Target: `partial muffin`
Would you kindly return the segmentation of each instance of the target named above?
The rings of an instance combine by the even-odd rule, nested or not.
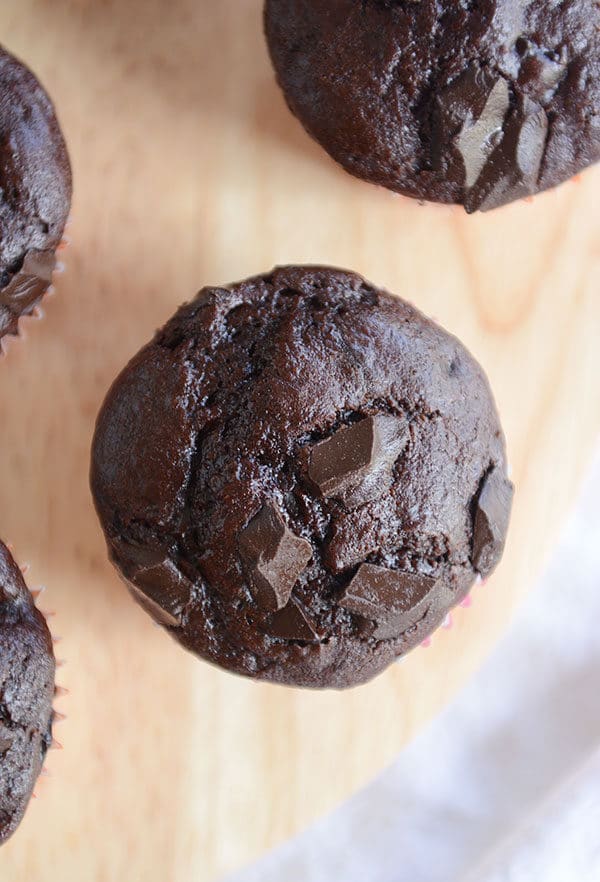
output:
[[[7,548],[0,541],[0,844],[4,843],[15,831],[23,817],[52,740],[52,729],[55,665],[51,636],[43,616],[37,609],[20,571]]]
[[[71,169],[67,150],[51,100],[33,74],[25,66],[0,47],[0,337],[16,333],[20,317],[32,313],[50,285],[56,262],[56,251],[61,242],[71,203],[72,187]]]
[[[227,288],[205,288],[133,359],[113,385],[99,415],[93,446],[91,486],[111,557],[140,604],[189,650],[234,672],[266,680],[311,687],[348,687],[368,680],[428,636],[467,593],[478,575],[487,576],[501,558],[513,492],[507,477],[503,435],[485,375],[462,345],[407,303],[371,286],[356,274],[327,268],[285,267]]]
[[[435,0],[266,0],[265,15],[266,34],[277,76],[291,110],[310,133],[347,171],[361,178],[417,199],[462,204],[468,212],[489,210],[559,184],[600,159],[600,5],[594,0],[574,0],[564,3],[541,0],[482,0],[476,3]]]

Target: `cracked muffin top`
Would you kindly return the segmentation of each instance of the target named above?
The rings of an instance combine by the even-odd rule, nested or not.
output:
[[[407,304],[349,272],[317,267],[285,267],[225,288],[207,288],[181,309],[125,369],[111,388],[98,418],[93,446],[91,484],[111,557],[138,601],[188,649],[236,673],[293,685],[342,688],[365,682],[429,635],[467,593],[478,575],[487,576],[498,562],[504,545],[513,491],[506,475],[504,440],[488,383],[481,369],[461,343]]]
[[[17,333],[19,317],[31,313],[50,285],[56,262],[55,253],[61,241],[70,208],[72,188],[71,169],[65,144],[51,100],[33,74],[20,62],[0,47],[0,340],[4,335]]]
[[[43,616],[37,609],[20,571],[6,546],[0,542],[0,844],[4,843],[15,831],[23,817],[52,740],[52,728],[55,664],[51,636]]]
[[[462,204],[468,212],[485,211],[559,184],[600,159],[600,4],[593,0],[326,0],[265,0],[266,35],[277,76],[291,110],[310,133],[348,172],[417,199]]]

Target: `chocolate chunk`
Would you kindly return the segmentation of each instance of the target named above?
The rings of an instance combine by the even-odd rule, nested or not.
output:
[[[161,347],[144,349],[131,363],[127,375],[120,380],[119,395],[105,415],[112,425],[111,433],[97,433],[96,444],[103,454],[103,469],[92,477],[92,481],[105,482],[115,490],[132,521],[156,521],[164,528],[179,523],[182,499],[189,482],[190,464],[206,424],[194,421],[196,386],[194,370],[188,362],[182,347],[174,351]],[[111,506],[113,500],[110,494],[103,496],[101,505]]]
[[[20,269],[13,274],[10,280],[0,292],[0,303],[9,302],[18,303],[20,307],[27,305],[36,300],[47,288],[51,283],[53,274],[56,264],[55,252],[32,250],[26,254]]]
[[[408,424],[404,418],[380,414],[339,429],[333,436],[315,446],[311,451],[308,472],[309,478],[323,496],[337,498],[348,507],[356,507],[383,495],[392,483],[393,467],[408,440],[407,428]]]
[[[352,686],[368,680],[396,657],[418,645],[473,584],[472,547],[473,496],[490,463],[504,463],[503,435],[485,374],[461,344],[410,306],[354,274],[326,268],[285,267],[230,287],[231,308],[211,291],[181,309],[115,382],[97,423],[92,474],[94,496],[113,559],[127,580],[169,558],[193,584],[178,627],[167,629],[184,647],[228,670],[261,679],[320,688]],[[391,471],[393,484],[381,498],[352,509],[323,496],[307,476],[317,443],[341,431],[342,440],[366,429],[368,454],[362,461],[372,465],[373,427],[383,424],[404,449]],[[391,601],[359,607],[370,619],[343,609],[338,600],[361,566],[367,563],[409,572],[385,575],[396,582]],[[395,593],[406,599],[417,578],[410,573],[440,576],[434,596],[409,611],[395,607]],[[365,596],[347,592],[347,604]],[[210,304],[219,299],[219,319]],[[333,486],[344,483],[334,471]],[[354,415],[335,423],[336,415]]]
[[[26,314],[33,309],[50,285],[56,262],[54,252],[32,250],[27,253],[20,269],[14,273],[0,293],[0,334],[7,332],[15,332],[18,316]]]
[[[138,600],[157,621],[169,627],[177,627],[181,624],[182,612],[191,599],[192,584],[177,568],[171,559],[166,558],[160,563],[137,571],[130,579],[130,588],[136,595]]]
[[[468,212],[479,210],[485,211],[535,192],[545,148],[548,129],[548,119],[544,109],[528,98],[524,98],[520,107],[509,114],[505,124],[503,138],[489,158],[475,184],[469,192],[465,201],[465,206]]]
[[[363,618],[378,623],[373,636],[379,639],[388,639],[399,636],[414,625],[423,617],[432,601],[439,582],[435,579],[424,575],[392,570],[364,563],[345,590],[338,604]]]
[[[37,299],[47,288],[51,283],[53,274],[56,264],[56,258],[54,252],[47,251],[31,250],[26,254],[21,267],[12,275],[10,279],[0,292],[0,304],[9,303],[17,304],[21,307],[26,306]]]
[[[448,166],[447,145],[453,144],[461,159],[455,170],[457,177],[461,174],[460,164],[467,180],[476,179],[491,149],[487,142],[498,127],[502,129],[502,123],[509,103],[502,109],[503,98],[502,89],[506,82],[479,64],[472,63],[466,70],[447,85],[435,98],[432,120],[432,167],[442,173]],[[477,164],[480,170],[475,173]]]
[[[485,577],[493,570],[499,561],[504,548],[512,504],[514,489],[499,467],[494,467],[484,479],[477,501],[474,519],[472,560],[476,570]]]
[[[296,640],[304,642],[319,642],[316,630],[312,625],[303,609],[296,602],[292,601],[284,608],[275,613],[269,620],[266,632],[275,637],[286,640]]]
[[[463,159],[465,170],[465,184],[467,188],[472,188],[496,145],[497,139],[502,137],[503,124],[509,105],[509,94],[508,83],[502,78],[498,78],[490,93],[482,112],[478,119],[465,124],[457,140],[457,145]]]
[[[293,534],[287,527],[277,509],[269,503],[252,519],[240,535],[239,542],[240,554],[251,581],[256,602],[261,608],[274,611],[280,610],[287,605],[295,584],[312,557],[312,548],[309,542]]]
[[[517,167],[522,175],[524,182],[531,190],[536,182],[543,156],[548,127],[548,119],[544,109],[527,99],[524,103],[523,110],[518,130],[515,134],[515,145],[510,147],[514,152]]]
[[[36,607],[18,566],[5,545],[0,541],[0,584],[2,588],[2,601],[0,605],[0,847],[15,830],[23,816],[44,761],[47,750],[52,740],[53,700],[55,692],[55,662],[51,635],[43,616]],[[6,878],[3,871],[0,876]]]

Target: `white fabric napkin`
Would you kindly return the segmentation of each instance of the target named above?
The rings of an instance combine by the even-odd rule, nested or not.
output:
[[[229,882],[446,882],[600,882],[600,455],[589,477],[580,503],[564,532],[549,569],[520,612],[514,626],[476,676],[447,709],[405,749],[391,768],[338,810],[249,869],[230,878]]]

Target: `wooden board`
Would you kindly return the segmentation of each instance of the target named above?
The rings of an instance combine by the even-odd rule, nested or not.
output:
[[[27,326],[27,341],[17,342],[0,365],[1,480],[0,535],[14,542],[19,559],[31,561],[30,583],[49,586],[43,605],[57,611],[52,628],[62,636],[60,682],[72,692],[57,705],[69,715],[57,732],[65,750],[50,757],[50,772],[18,835],[0,852],[0,879],[19,882],[206,882],[260,854],[323,813],[379,772],[482,662],[537,576],[576,494],[600,427],[600,243],[599,236],[600,168],[540,199],[469,219],[458,209],[419,206],[349,178],[326,158],[289,115],[273,81],[261,33],[260,0],[3,0],[0,9],[0,39],[36,69],[57,102],[73,156],[76,190],[67,272],[46,304],[46,318]],[[177,306],[204,284],[229,282],[286,261],[348,266],[413,301],[462,338],[487,368],[503,417],[518,494],[505,562],[489,585],[477,592],[472,610],[460,610],[455,627],[365,688],[343,694],[314,694],[241,681],[188,657],[131,602],[109,564],[87,488],[88,454],[96,411],[114,374]]]

